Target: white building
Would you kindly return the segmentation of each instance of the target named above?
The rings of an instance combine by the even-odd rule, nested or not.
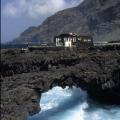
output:
[[[91,36],[79,35],[78,37],[78,35],[74,33],[71,33],[67,34],[61,34],[57,36],[54,37],[54,42],[56,46],[72,47],[76,47],[76,46],[80,47],[78,46],[82,47],[83,46],[84,47],[89,46],[87,47],[92,46],[93,46],[93,38]]]

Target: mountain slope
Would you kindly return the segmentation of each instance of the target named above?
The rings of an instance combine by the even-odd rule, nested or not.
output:
[[[120,0],[86,0],[78,6],[73,8],[71,8],[58,12],[52,16],[46,19],[40,26],[36,27],[31,27],[29,28],[25,31],[17,38],[12,42],[14,43],[18,43],[37,42],[41,42],[45,41],[52,42],[55,35],[62,33],[76,32],[78,34],[92,34],[93,36],[95,41],[106,41],[119,40],[120,38]]]

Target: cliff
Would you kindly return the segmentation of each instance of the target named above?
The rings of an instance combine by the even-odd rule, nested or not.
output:
[[[78,6],[77,7],[71,8],[58,12],[52,16],[46,19],[40,26],[36,27],[31,27],[24,31],[19,37],[15,39],[12,43],[20,43],[37,42],[35,43],[42,42],[53,42],[53,37],[58,34],[63,33],[75,32],[78,34],[89,34],[93,35],[95,41],[106,41],[119,40],[120,38],[119,33],[120,35],[120,1],[118,0],[86,0]]]
[[[39,101],[42,93],[50,89],[55,86],[60,86],[64,88],[66,86],[75,86],[80,87],[88,92],[88,95],[93,99],[100,102],[108,104],[120,104],[120,50],[112,50],[106,51],[100,50],[97,52],[96,50],[90,51],[57,51],[59,52],[53,51],[42,51],[24,52],[18,49],[12,49],[10,50],[2,50],[1,59],[1,98],[1,116],[2,120],[24,120],[27,116],[32,115],[40,111],[39,105]]]

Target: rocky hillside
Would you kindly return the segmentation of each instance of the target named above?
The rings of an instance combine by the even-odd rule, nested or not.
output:
[[[79,34],[92,34],[94,38],[95,41],[106,41],[119,40],[120,38],[120,0],[83,0],[85,1],[78,6],[73,8],[70,8],[59,12],[52,16],[46,19],[40,26],[36,27],[31,27],[26,30],[17,38],[12,42],[14,43],[18,43],[37,42],[41,42],[45,41],[49,42],[53,41],[54,36],[58,34],[63,33],[75,32]]]

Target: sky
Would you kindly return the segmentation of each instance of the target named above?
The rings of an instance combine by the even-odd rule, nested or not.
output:
[[[79,5],[83,0],[1,0],[1,42],[4,43],[8,42],[19,36],[24,30],[31,26],[35,26],[39,25],[48,17],[61,10],[72,7]]]

